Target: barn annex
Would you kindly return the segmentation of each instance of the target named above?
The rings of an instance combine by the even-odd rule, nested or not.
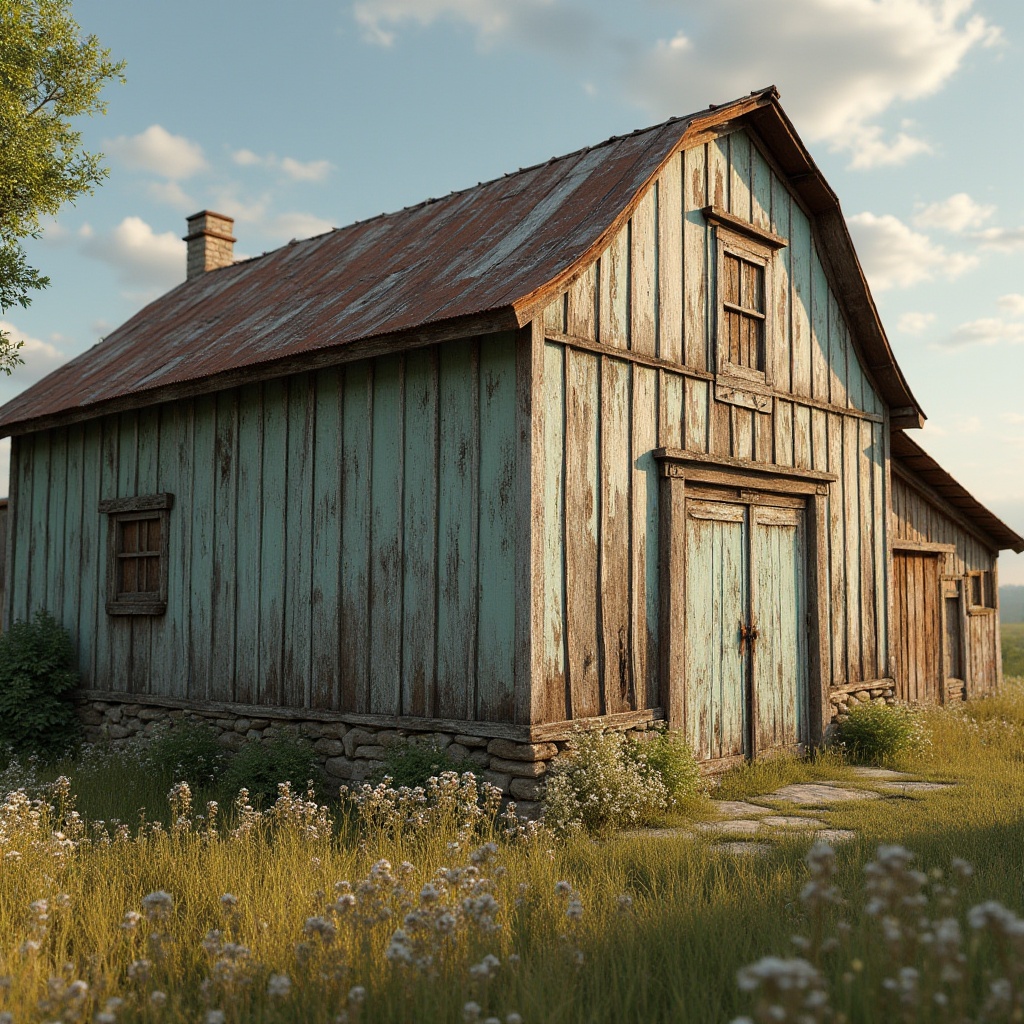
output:
[[[80,652],[88,721],[117,738],[184,708],[208,715],[234,744],[294,721],[316,740],[333,778],[362,778],[397,734],[427,733],[486,764],[500,786],[528,801],[559,741],[582,719],[638,730],[660,719],[685,730],[700,757],[714,764],[817,742],[840,706],[869,696],[948,701],[986,692],[999,683],[996,552],[1024,541],[977,503],[908,438],[925,417],[894,359],[833,194],[770,89],[433,200],[232,264],[230,219],[206,212],[189,220],[189,278],[101,342],[0,409],[0,434],[13,436],[5,620],[47,608],[71,630]]]

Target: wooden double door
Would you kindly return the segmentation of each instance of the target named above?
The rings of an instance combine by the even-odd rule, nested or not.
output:
[[[746,501],[687,498],[685,521],[685,718],[687,738],[699,760],[728,762],[775,751],[796,750],[808,739],[808,639],[806,509],[800,499],[759,497]]]

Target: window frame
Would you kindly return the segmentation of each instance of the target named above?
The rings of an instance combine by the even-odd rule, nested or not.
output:
[[[169,515],[175,497],[167,492],[133,497],[100,500],[99,512],[107,515],[107,591],[106,610],[109,615],[137,615],[152,616],[163,615],[167,608],[169,556]],[[160,521],[158,590],[133,593],[119,591],[122,529],[125,522]]]
[[[715,269],[714,311],[715,366],[720,381],[740,389],[770,393],[774,386],[773,367],[774,324],[773,319],[775,253],[788,244],[787,240],[712,206],[703,210],[705,218],[714,233]],[[727,255],[763,268],[764,313],[761,322],[763,326],[763,371],[730,361],[727,328],[726,305],[724,296],[725,262]],[[746,315],[755,311],[746,307],[734,307],[730,311]]]
[[[971,570],[966,573],[965,582],[968,615],[994,614],[996,610],[995,597],[995,585],[994,576],[991,570]],[[975,603],[974,584],[976,578],[979,582],[979,586],[981,603]]]

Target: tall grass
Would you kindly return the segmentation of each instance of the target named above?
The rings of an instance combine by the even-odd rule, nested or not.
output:
[[[1004,673],[1009,676],[1024,676],[1024,623],[1002,623],[1000,627],[1001,635],[1003,666]]]
[[[212,826],[202,801],[186,811],[179,790],[176,809],[114,757],[107,773],[97,764],[82,773],[67,765],[84,819],[79,823],[61,786],[33,808],[11,797],[0,813],[0,971],[0,1009],[20,1021],[61,1019],[144,1021],[256,1021],[458,1021],[475,1003],[481,1019],[519,1014],[524,1021],[729,1020],[751,1007],[736,985],[737,971],[762,956],[793,956],[791,936],[809,927],[799,895],[807,881],[808,835],[777,843],[763,855],[731,856],[700,840],[635,836],[556,842],[543,832],[509,835],[484,795],[398,797],[383,790],[327,807],[293,793],[267,812],[219,808]],[[974,875],[961,885],[964,906],[993,898],[1020,912],[1024,871],[1024,683],[1016,682],[999,697],[925,715],[931,743],[902,764],[925,777],[958,781],[950,790],[841,806],[822,815],[831,826],[856,828],[860,837],[837,851],[835,883],[850,899],[849,907],[828,909],[829,921],[846,915],[854,927],[844,946],[821,963],[829,986],[842,993],[852,960],[864,962],[864,976],[886,968],[876,940],[862,923],[862,870],[879,843],[903,843],[916,853],[920,868],[946,871],[955,856],[974,863]],[[724,795],[749,795],[800,777],[840,778],[846,770],[836,761],[757,764],[723,781]],[[897,1019],[865,983],[846,1006],[850,1021]],[[162,891],[172,898],[164,919],[159,898],[146,915],[145,896]],[[126,911],[142,915],[136,925],[124,928]],[[151,1002],[154,990],[167,996],[163,1007]]]

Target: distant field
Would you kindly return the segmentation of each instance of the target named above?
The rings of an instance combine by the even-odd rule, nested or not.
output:
[[[1015,623],[1009,624],[1003,623],[1001,627],[1003,665],[1004,674],[1008,676],[1024,676],[1024,623]]]

